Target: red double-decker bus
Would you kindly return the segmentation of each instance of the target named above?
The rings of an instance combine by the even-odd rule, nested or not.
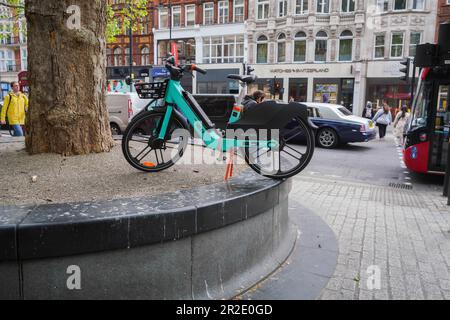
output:
[[[427,68],[422,71],[416,96],[414,101],[410,120],[407,129],[404,150],[404,161],[406,166],[412,171],[421,173],[444,174],[446,169],[449,140],[450,124],[450,111],[448,107],[450,90],[450,67],[437,69]]]
[[[21,71],[18,75],[18,80],[20,87],[20,89],[23,93],[28,94],[29,92],[28,76],[28,72],[26,71]]]

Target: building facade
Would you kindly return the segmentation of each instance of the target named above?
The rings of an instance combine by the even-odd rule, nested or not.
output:
[[[249,15],[247,28],[249,53],[248,60],[255,68],[260,80],[251,90],[262,89],[269,95],[271,83],[279,83],[284,90],[276,94],[285,100],[291,99],[303,101],[342,103],[356,114],[361,114],[366,101],[370,100],[380,105],[384,100],[394,107],[409,101],[408,86],[397,80],[400,76],[401,61],[415,52],[415,44],[434,40],[437,4],[434,0],[249,0]]]
[[[27,48],[26,23],[24,18],[15,19],[15,13],[13,9],[5,7],[0,7],[0,60],[0,84],[1,88],[0,93],[0,100],[3,100],[5,95],[6,95],[11,91],[10,82],[18,81],[19,72],[27,70]]]
[[[402,75],[399,71],[403,66],[399,63],[408,57],[414,57],[417,44],[429,42],[434,43],[437,8],[437,0],[383,0],[375,2],[369,11],[366,34],[364,40],[366,44],[363,55],[365,56],[366,62],[363,67],[361,76],[364,80],[366,89],[366,99],[371,101],[378,105],[385,100],[391,107],[398,108],[404,104],[411,105],[410,86],[398,79]]]
[[[108,91],[118,92],[123,91],[128,91],[130,87],[125,84],[125,79],[132,72],[135,78],[142,79],[149,77],[153,63],[153,58],[154,54],[153,47],[153,37],[152,30],[153,26],[152,13],[154,9],[154,1],[149,1],[148,6],[148,15],[145,17],[133,22],[134,26],[137,24],[137,30],[132,32],[132,37],[129,33],[117,35],[115,41],[107,44],[107,67]],[[122,19],[120,12],[125,4],[123,1],[115,0],[108,0],[116,14],[117,19]],[[132,50],[132,62],[130,62],[130,50]],[[129,45],[132,38],[132,46]]]
[[[173,51],[170,40],[177,45],[178,54],[180,63],[195,63],[207,70],[208,74],[204,76],[199,74],[194,78],[185,77],[183,85],[188,89],[196,93],[226,93],[239,91],[239,85],[234,81],[229,80],[225,77],[231,73],[240,73],[242,69],[242,64],[246,59],[246,54],[247,43],[245,23],[248,13],[248,0],[203,1],[191,0],[174,0],[170,1],[164,0],[155,9],[153,16],[155,26],[153,30],[154,38],[154,65],[162,66],[167,53]]]
[[[450,0],[435,0],[438,1],[438,8],[437,27],[436,38],[437,40],[439,26],[441,23],[450,22]]]

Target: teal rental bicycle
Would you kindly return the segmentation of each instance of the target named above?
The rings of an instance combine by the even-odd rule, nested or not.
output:
[[[170,79],[160,83],[136,83],[135,86],[140,98],[153,99],[144,110],[133,118],[123,136],[122,147],[125,158],[136,169],[147,172],[158,172],[170,168],[184,155],[189,141],[193,136],[201,138],[206,147],[225,153],[240,150],[249,166],[259,174],[276,179],[283,179],[291,177],[302,171],[311,161],[314,151],[315,141],[314,126],[308,117],[308,108],[300,103],[284,103],[273,101],[264,102],[242,112],[241,102],[245,94],[247,85],[256,81],[255,75],[231,75],[227,78],[239,81],[243,89],[233,110],[228,126],[225,130],[216,129],[214,125],[192,95],[183,89],[180,82],[185,73],[196,71],[206,75],[206,71],[193,64],[180,66],[176,65],[174,57],[170,56],[166,61],[166,67],[170,74]],[[154,106],[158,101],[162,101],[161,106]]]

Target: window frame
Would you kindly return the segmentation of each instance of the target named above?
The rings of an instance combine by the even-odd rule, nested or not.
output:
[[[245,21],[245,0],[233,0],[233,22],[236,23],[241,23]],[[242,14],[238,16],[241,17],[242,15],[242,20],[239,20],[239,21],[235,18],[239,15],[236,14],[237,9],[242,9]],[[238,5],[237,6],[236,2],[239,1],[242,3]]]
[[[376,60],[380,60],[385,59],[386,55],[386,33],[376,33],[378,34],[374,34],[374,46],[373,59]],[[377,57],[376,54],[376,49],[382,47],[383,49],[383,54],[381,57]],[[378,36],[382,36],[383,38],[383,44],[381,45],[377,45],[377,38]]]
[[[309,1],[307,0],[296,0],[295,4],[295,8],[294,15],[298,16],[305,15],[309,14]],[[300,8],[300,13],[298,12],[297,8]],[[306,11],[305,8],[305,2],[306,4]]]
[[[196,22],[196,6],[195,4],[185,5],[185,26],[187,27],[191,26],[195,26]],[[188,16],[189,13],[192,13],[192,11],[194,15],[193,24],[188,24],[189,21]],[[190,9],[194,8],[193,9],[193,10]]]
[[[164,8],[160,8],[158,11],[158,25],[159,29],[165,29],[169,28],[169,9],[165,7]],[[165,15],[167,19],[167,23],[164,27],[161,22],[163,14],[161,13],[165,12],[164,15]]]
[[[264,35],[259,35],[256,42],[256,56],[255,58],[256,64],[267,64],[269,60],[269,41],[268,37]],[[265,62],[258,62],[258,47],[261,45],[265,45],[266,47],[266,51]],[[259,40],[262,36],[265,37],[266,40]]]
[[[270,1],[268,0],[256,0],[256,7],[257,5],[256,12],[256,20],[267,20],[269,16],[270,6]],[[262,13],[261,18],[259,17],[260,9],[262,9]]]
[[[214,23],[214,2],[208,2],[203,4],[203,25],[213,25]],[[206,21],[207,11],[209,14],[212,13],[211,21],[210,23],[208,19],[208,24]],[[212,6],[207,8],[205,7],[209,6],[212,5]]]
[[[406,11],[408,8],[408,0],[396,0],[392,0],[392,10],[396,12]],[[396,7],[397,1],[403,1],[405,2],[404,7],[405,8],[400,9],[396,9]]]
[[[356,1],[354,0],[341,0],[341,12],[344,13],[354,13],[356,10]],[[353,10],[350,10],[350,3],[353,2]],[[347,10],[344,10],[344,3],[346,4]]]
[[[225,24],[229,23],[229,12],[230,14],[229,7],[229,1],[226,1],[222,0],[217,2],[218,22],[218,24]],[[225,10],[226,14],[222,16],[221,13],[224,13]],[[223,4],[227,5],[221,7],[221,5],[225,5]]]
[[[411,55],[411,46],[413,45],[415,46],[415,50],[417,50],[417,45],[418,45],[422,42],[423,36],[423,32],[421,31],[410,31],[409,34],[409,42],[408,53],[408,57],[413,57],[416,55]],[[415,34],[419,34],[419,43],[417,44],[413,44],[411,43],[412,35]]]
[[[277,36],[276,47],[276,59],[277,63],[286,63],[287,61],[286,49],[287,47],[287,41],[286,34],[282,32]],[[280,61],[279,51],[280,47],[280,45],[283,45],[284,47],[284,61]],[[284,38],[281,39],[279,38],[283,36]]]
[[[326,14],[330,14],[331,8],[331,4],[330,0],[317,0],[316,13],[319,14],[325,15]],[[328,7],[328,11],[326,12],[324,12],[324,10],[327,6]],[[319,5],[321,8],[320,12],[319,10]]]
[[[328,56],[329,52],[328,48],[329,44],[329,34],[322,30],[318,32],[317,31],[316,36],[314,42],[314,62],[317,63],[325,63],[329,61],[329,57]],[[325,56],[325,60],[322,61],[318,60],[317,59],[317,42],[320,41],[324,41],[326,42],[325,51],[326,49]],[[327,37],[318,37],[317,35],[322,32],[325,32],[327,35]]]
[[[300,31],[295,34],[293,42],[293,62],[296,63],[305,63],[307,62],[308,46],[307,35],[305,32],[301,31]],[[296,51],[296,42],[304,42],[305,46],[304,60],[296,60],[295,49]],[[300,33],[302,33],[305,35],[301,37],[296,36]]]
[[[354,44],[354,33],[349,30],[344,30],[341,34],[338,39],[338,57],[337,61],[340,62],[352,62],[354,59],[354,52],[353,48]],[[343,40],[351,40],[351,47],[350,60],[341,60],[341,41]],[[342,36],[343,33],[347,31],[352,33],[351,37],[350,35],[348,35]]]
[[[405,49],[405,34],[402,30],[402,32],[393,32],[391,33],[390,50],[390,58],[393,59],[401,59],[404,57]],[[401,46],[402,48],[402,52],[400,56],[392,56],[393,50],[394,43],[393,45],[394,36],[396,36],[397,35],[401,35],[402,37],[402,42]],[[399,46],[397,43],[395,46]]]
[[[182,13],[181,6],[173,6],[171,9],[171,19],[170,23],[172,24],[172,28],[180,28],[182,25]],[[178,14],[179,18],[179,25],[176,26],[174,22],[175,22],[175,14]]]

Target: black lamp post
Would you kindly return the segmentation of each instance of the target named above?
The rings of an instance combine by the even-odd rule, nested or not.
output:
[[[169,0],[168,3],[168,16],[169,34],[169,51],[171,51],[172,45],[172,7],[171,0]],[[161,4],[158,7],[159,10],[163,9],[165,6]],[[160,28],[162,27],[160,26],[159,26]]]
[[[130,51],[129,60],[129,71],[130,77],[133,81],[134,80],[133,73],[133,22],[130,18],[129,38],[129,47]],[[133,86],[131,83],[130,88],[130,92],[133,92]]]

